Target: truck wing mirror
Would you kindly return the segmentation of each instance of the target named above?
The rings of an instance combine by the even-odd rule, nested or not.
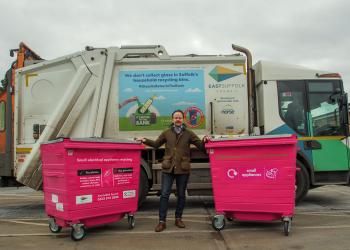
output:
[[[344,93],[340,95],[339,100],[339,111],[340,115],[341,123],[344,133],[345,136],[349,136],[349,113],[348,98],[347,93]]]
[[[330,95],[328,99],[328,103],[331,104],[335,104],[337,99],[337,98],[334,96],[339,95],[342,93],[340,89],[338,88],[331,94]]]

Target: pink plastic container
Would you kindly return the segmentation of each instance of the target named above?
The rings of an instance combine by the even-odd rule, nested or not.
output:
[[[140,168],[140,153],[143,147],[140,143],[123,141],[113,141],[93,138],[91,139],[60,139],[42,144],[41,149],[43,180],[43,186],[45,202],[45,210],[50,219],[50,231],[57,233],[64,227],[72,227],[71,236],[73,240],[81,240],[85,235],[85,228],[120,220],[127,214],[130,229],[134,227],[135,222],[134,215],[137,210]]]
[[[222,230],[225,226],[225,218],[249,221],[270,221],[282,219],[284,223],[284,229],[285,235],[288,235],[291,229],[291,220],[294,213],[295,201],[296,148],[297,141],[295,135],[284,135],[274,136],[258,136],[242,137],[235,139],[215,139],[207,143],[206,147],[209,153],[211,169],[213,190],[215,207],[217,215],[213,218],[213,227],[217,230]]]

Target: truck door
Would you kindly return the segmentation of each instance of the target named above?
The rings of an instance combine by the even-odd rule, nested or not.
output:
[[[346,140],[344,125],[341,121],[339,99],[342,92],[341,80],[300,80],[298,81],[279,81],[278,85],[279,107],[280,115],[290,130],[298,135],[298,146],[313,168],[314,178],[314,183],[346,183],[348,174],[348,149],[346,144]]]
[[[341,116],[339,102],[341,92],[341,81],[337,80],[313,80],[307,82],[308,103],[309,109],[307,113],[307,117],[309,130],[309,140],[305,140],[305,149],[308,149],[312,151],[312,159],[315,172],[336,171],[348,171],[348,164],[347,147],[344,143],[345,136],[343,126],[345,125],[341,123]],[[317,181],[324,182],[328,180],[322,178]],[[346,182],[346,174],[344,177]]]

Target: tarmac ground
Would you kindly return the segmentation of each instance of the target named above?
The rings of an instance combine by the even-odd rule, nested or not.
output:
[[[25,187],[15,188],[0,188],[0,249],[6,250],[17,249],[82,249],[86,250],[93,249],[155,249],[220,249],[325,249],[350,249],[350,186],[325,186],[317,189],[310,190],[308,196],[296,208],[292,223],[292,229],[289,236],[284,236],[282,222],[278,221],[266,223],[248,222],[226,222],[226,227],[221,231],[215,231],[211,226],[212,218],[215,214],[213,198],[204,196],[188,197],[183,218],[187,228],[179,229],[174,224],[174,213],[176,202],[176,197],[172,195],[170,200],[166,230],[160,233],[155,233],[154,228],[158,221],[158,214],[159,196],[149,196],[135,217],[136,221],[135,229],[129,230],[126,218],[121,221],[87,229],[87,237],[78,242],[70,240],[70,229],[65,228],[58,234],[51,233],[48,227],[48,219],[44,210],[43,193]]]

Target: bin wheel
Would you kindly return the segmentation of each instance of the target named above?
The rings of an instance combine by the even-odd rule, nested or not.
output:
[[[231,222],[233,222],[233,218],[232,217],[228,217],[227,220]]]
[[[54,219],[50,219],[49,224],[49,228],[52,233],[57,233],[61,232],[62,228],[61,226],[57,225]]]
[[[212,221],[212,225],[215,230],[220,231],[223,229],[224,229],[225,225],[225,219],[223,215],[218,215],[214,216],[214,217]]]
[[[284,221],[284,235],[287,236],[288,236],[291,230],[291,221]]]
[[[83,239],[86,235],[86,230],[84,226],[74,226],[73,224],[71,231],[71,239],[75,241],[79,241]]]
[[[132,215],[128,215],[128,219],[129,229],[133,229],[135,226],[135,217]]]

